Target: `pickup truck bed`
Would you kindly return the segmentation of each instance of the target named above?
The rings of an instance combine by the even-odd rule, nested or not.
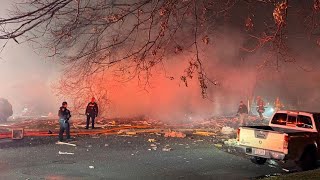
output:
[[[271,158],[284,159],[285,155],[288,154],[287,143],[288,136],[285,132],[281,132],[275,131],[272,127],[268,126],[253,126],[251,127],[243,127],[239,128],[240,133],[239,140],[239,145],[245,147],[246,147],[246,153],[252,155],[258,156],[260,157]]]

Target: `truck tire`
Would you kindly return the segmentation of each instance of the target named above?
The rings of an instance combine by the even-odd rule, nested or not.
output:
[[[265,158],[255,156],[250,159],[252,163],[256,164],[261,165],[265,164],[267,159]]]
[[[315,169],[317,166],[317,150],[314,148],[307,148],[304,152],[298,164],[298,165],[303,171]]]

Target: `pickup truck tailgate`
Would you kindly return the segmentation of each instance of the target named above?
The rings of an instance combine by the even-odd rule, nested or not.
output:
[[[239,135],[239,145],[248,147],[252,147],[261,149],[265,149],[269,150],[283,153],[287,154],[287,148],[283,146],[285,146],[285,136],[287,136],[287,134],[283,133],[266,130],[257,129],[245,127],[240,127],[239,130],[240,130]]]

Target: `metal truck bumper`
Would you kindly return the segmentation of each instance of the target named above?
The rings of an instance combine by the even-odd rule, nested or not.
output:
[[[285,154],[280,152],[272,151],[264,149],[255,148],[249,147],[244,147],[245,151],[246,154],[252,156],[263,157],[263,158],[279,160],[284,160],[285,158]]]

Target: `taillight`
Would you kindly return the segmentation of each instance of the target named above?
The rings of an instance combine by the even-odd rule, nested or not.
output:
[[[241,140],[240,139],[240,128],[238,128],[237,133],[237,141]]]
[[[284,143],[283,148],[286,149],[288,148],[289,137],[290,136],[286,135],[284,137]]]

